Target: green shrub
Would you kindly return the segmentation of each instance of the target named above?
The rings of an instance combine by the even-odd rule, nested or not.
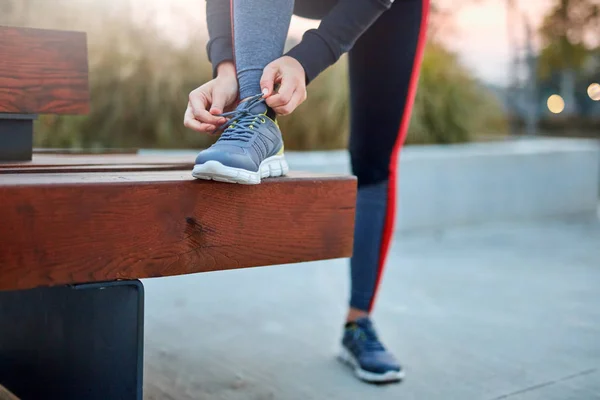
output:
[[[209,146],[215,138],[185,129],[182,123],[188,92],[211,78],[211,69],[205,55],[205,38],[199,34],[196,39],[179,46],[160,36],[151,25],[142,25],[110,16],[89,23],[82,19],[60,20],[50,18],[51,14],[37,15],[37,7],[31,7],[33,26],[52,27],[62,29],[85,29],[88,33],[90,68],[91,114],[83,117],[61,116],[42,116],[36,124],[35,145],[42,147],[64,147],[87,148],[117,147],[136,148],[199,148]],[[499,106],[488,92],[475,81],[454,55],[439,45],[429,43],[426,52],[407,143],[454,143],[472,140],[474,135],[503,129],[503,118]],[[303,150],[345,148],[348,135],[348,94],[346,57],[311,83],[308,100],[293,114],[280,120],[288,149]],[[78,14],[74,7],[69,15]]]
[[[489,90],[479,84],[459,62],[456,56],[439,45],[431,43],[427,46],[421,70],[419,86],[416,98],[407,142],[425,144],[432,143],[446,144],[470,141],[481,135],[502,133],[506,131],[506,121],[499,102]]]

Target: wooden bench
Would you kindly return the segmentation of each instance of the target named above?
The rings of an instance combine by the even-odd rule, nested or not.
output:
[[[354,177],[295,173],[254,186],[235,185],[193,180],[190,173],[193,160],[172,156],[142,156],[135,153],[80,154],[69,152],[31,150],[32,119],[40,113],[84,113],[88,111],[87,59],[84,34],[0,27],[0,226],[0,383],[24,400],[43,398],[78,399],[142,399],[144,302],[141,279],[346,257],[352,253],[356,183]]]
[[[1,385],[0,386],[0,400],[19,400],[14,394],[7,389]]]

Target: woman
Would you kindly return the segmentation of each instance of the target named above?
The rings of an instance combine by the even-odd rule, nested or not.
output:
[[[277,115],[291,114],[307,97],[306,86],[324,70],[336,62],[342,54],[349,52],[351,118],[349,146],[352,170],[358,181],[354,252],[350,262],[351,288],[348,312],[343,334],[341,359],[351,366],[358,377],[369,382],[388,382],[402,379],[404,371],[393,355],[380,342],[370,318],[392,235],[395,209],[398,155],[407,133],[424,47],[429,0],[285,0],[207,0],[207,20],[209,33],[208,54],[213,67],[214,79],[190,93],[184,125],[199,132],[223,131],[218,141],[198,155],[193,172],[196,178],[248,184],[260,182],[262,178],[284,175],[288,171],[282,137],[276,121]],[[298,45],[282,54],[292,14],[321,20],[319,28],[307,31]],[[234,112],[222,113],[235,107]]]

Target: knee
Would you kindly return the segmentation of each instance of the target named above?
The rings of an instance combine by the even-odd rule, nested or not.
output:
[[[388,181],[390,176],[390,167],[389,161],[383,160],[375,160],[369,161],[352,158],[352,172],[357,178],[357,183],[359,188],[361,187],[379,184]]]

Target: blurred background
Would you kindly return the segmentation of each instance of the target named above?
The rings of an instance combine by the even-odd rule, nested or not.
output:
[[[520,135],[597,136],[600,129],[600,18],[597,0],[460,0],[433,0],[428,42],[414,114],[408,139],[409,144],[440,144],[495,140]],[[210,68],[205,52],[207,36],[203,1],[195,0],[0,0],[0,24],[88,31],[92,100],[92,113],[85,117],[42,116],[36,128],[36,146],[48,147],[103,148],[107,147],[193,149],[207,146],[213,139],[187,130],[181,125],[189,91],[210,79]],[[289,150],[343,149],[347,141],[347,111],[346,60],[342,60],[311,84],[309,100],[292,116],[282,120]],[[307,28],[316,26],[317,22],[294,18],[288,46],[293,45]]]
[[[145,399],[324,400],[376,399],[381,400],[599,400],[600,396],[600,227],[598,220],[600,182],[600,0],[433,0],[428,41],[407,146],[400,157],[399,200],[395,234],[374,317],[385,343],[405,363],[408,378],[403,384],[385,388],[363,385],[334,360],[346,307],[348,288],[348,260],[331,260],[302,264],[146,280]],[[47,148],[133,148],[157,154],[178,153],[193,160],[197,150],[215,139],[185,129],[182,122],[189,92],[212,77],[206,54],[205,0],[0,0],[0,25],[87,31],[88,35],[92,109],[87,117],[40,116],[35,128],[35,145]],[[348,107],[345,57],[311,84],[308,99],[292,116],[281,119],[291,169],[349,174],[347,151]],[[315,22],[294,17],[287,46],[292,46]]]

